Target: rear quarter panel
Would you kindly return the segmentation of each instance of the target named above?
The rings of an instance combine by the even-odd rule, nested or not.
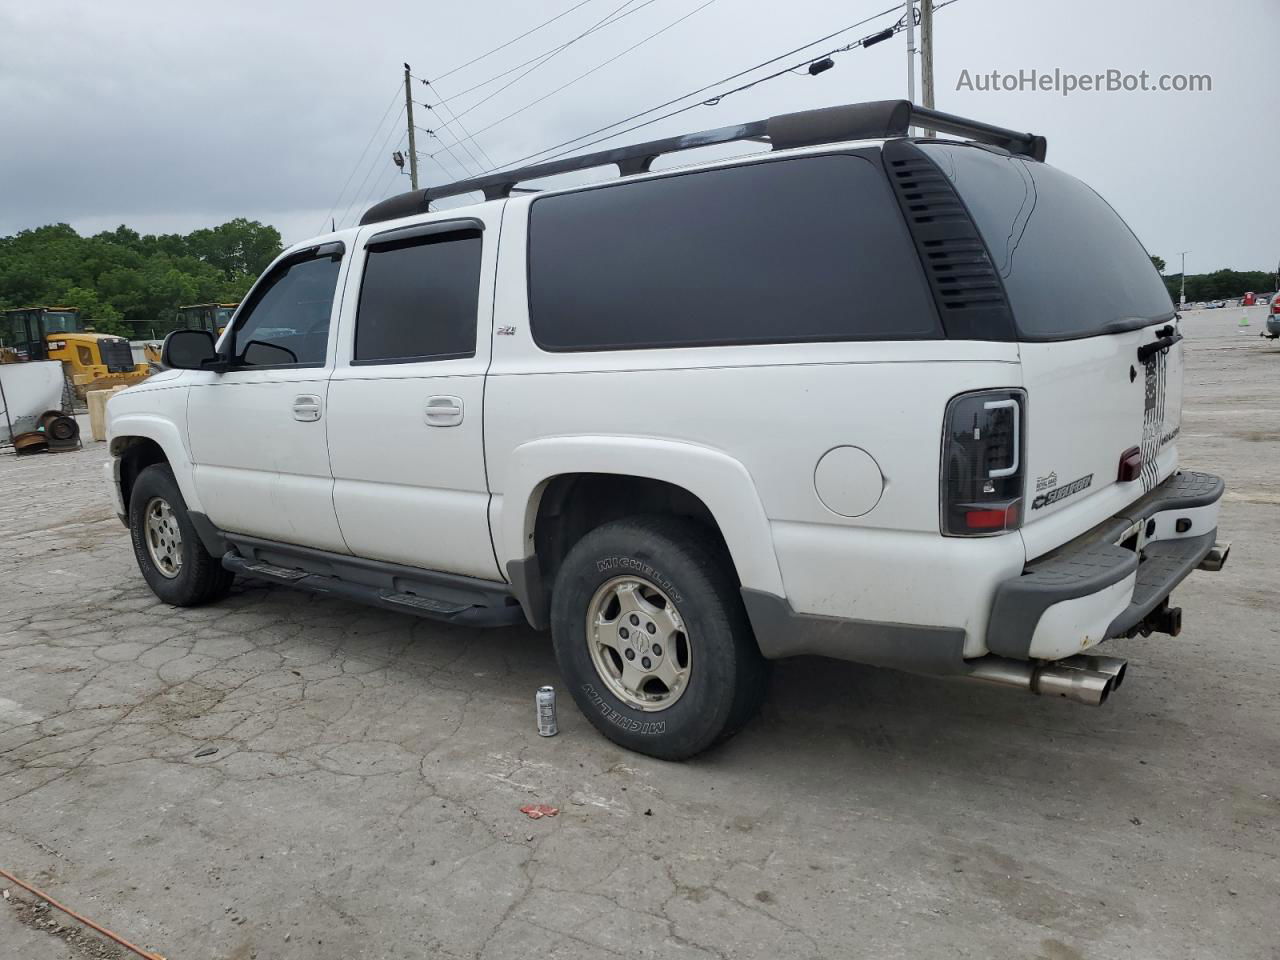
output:
[[[498,331],[485,396],[485,445],[490,487],[496,499],[492,521],[501,565],[526,554],[530,499],[540,479],[521,467],[520,448],[548,437],[652,439],[704,449],[739,463],[768,526],[762,535],[733,529],[752,520],[743,514],[718,515],[745,586],[776,592],[775,583],[751,583],[744,571],[769,567],[742,556],[733,543],[775,558],[786,595],[798,611],[877,620],[985,629],[985,609],[995,582],[1020,571],[1025,553],[1016,535],[960,541],[938,535],[938,472],[942,418],[949,398],[970,389],[1022,386],[1016,344],[943,340],[770,345],[565,353],[543,352],[530,337],[524,269],[527,204],[511,202],[504,225],[494,324]],[[814,471],[823,454],[843,444],[860,447],[876,459],[884,489],[875,507],[859,517],[840,516],[825,506],[815,490]],[[700,458],[689,456],[685,487],[698,493]]]

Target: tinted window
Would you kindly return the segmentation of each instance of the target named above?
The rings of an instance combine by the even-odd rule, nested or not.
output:
[[[860,157],[830,155],[767,162],[614,185],[534,200],[530,220],[529,286],[532,333],[539,345],[548,350],[622,349],[695,345],[937,337],[941,330],[917,257],[882,171]]]
[[[1055,168],[1023,158],[1003,156],[971,146],[934,143],[920,146],[951,179],[974,219],[1003,280],[1021,340],[1048,340],[1097,335],[1110,325],[1112,330],[1168,319],[1173,314],[1173,304],[1145,249],[1115,211],[1087,185]]]
[[[239,364],[250,366],[295,364],[322,365],[325,361],[330,319],[340,262],[337,258],[327,256],[287,263],[273,271],[254,292],[252,301],[247,304],[235,333],[234,352]]]
[[[481,238],[476,232],[414,239],[369,249],[361,290],[356,329],[355,362],[371,362],[440,359],[474,356],[475,349],[481,249]]]

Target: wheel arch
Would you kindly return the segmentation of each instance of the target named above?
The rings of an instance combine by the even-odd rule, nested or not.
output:
[[[642,513],[662,513],[686,516],[708,527],[723,543],[741,586],[785,596],[766,514],[748,470],[739,461],[717,450],[686,442],[632,437],[577,436],[533,441],[514,450],[501,497],[494,497],[497,508],[494,530],[499,559],[532,626],[541,629],[547,625],[547,600],[556,562],[581,535],[609,520]],[[626,507],[607,501],[611,491]]]
[[[195,487],[191,461],[178,426],[168,419],[149,415],[128,414],[111,418],[109,450],[116,465],[116,476],[119,483],[123,502],[126,510],[132,485],[141,470],[155,463],[166,462],[171,468],[188,510],[203,512]]]

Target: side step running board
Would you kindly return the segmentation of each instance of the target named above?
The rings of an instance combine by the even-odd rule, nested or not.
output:
[[[492,597],[477,595],[473,603],[463,602],[454,597],[447,598],[431,596],[428,592],[413,593],[396,591],[259,560],[246,559],[233,550],[222,556],[222,566],[238,575],[277,582],[319,593],[338,596],[376,607],[462,625],[475,626],[506,626],[526,623],[522,609],[512,597],[500,604],[491,602]]]

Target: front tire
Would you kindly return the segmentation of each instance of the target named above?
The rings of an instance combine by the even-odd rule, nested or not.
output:
[[[223,598],[230,588],[234,575],[221,566],[220,558],[213,557],[204,547],[189,517],[186,505],[171,469],[167,464],[155,464],[145,468],[138,476],[131,490],[129,508],[129,527],[135,555],[140,571],[155,595],[164,602],[178,606],[197,606]]]
[[[666,760],[686,759],[730,737],[758,710],[767,682],[767,664],[756,645],[726,553],[702,527],[675,517],[638,517],[606,524],[588,533],[570,551],[556,575],[551,608],[553,642],[560,670],[578,707],[605,737],[629,749]]]

